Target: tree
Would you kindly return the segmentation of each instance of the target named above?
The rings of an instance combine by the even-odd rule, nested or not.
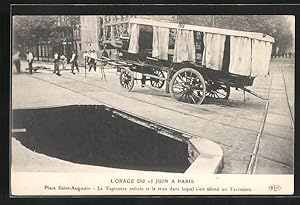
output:
[[[31,47],[37,45],[40,41],[48,42],[52,44],[60,44],[65,41],[69,41],[73,42],[74,40],[73,32],[74,26],[79,24],[80,21],[79,16],[13,16],[13,39],[14,45],[22,45],[23,47],[27,46]],[[59,23],[62,17],[64,20],[64,24]]]
[[[76,25],[79,25],[80,21],[80,20],[79,16],[62,16],[58,19],[56,20],[61,21],[63,18],[63,23],[55,23],[51,25],[49,34],[48,38],[50,42],[50,43],[59,44],[60,44],[67,41],[71,42],[75,41],[73,33],[73,29],[74,30]]]
[[[14,43],[23,45],[25,44],[29,46],[35,46],[38,41],[43,40],[47,40],[50,31],[49,28],[57,21],[57,17],[55,16],[14,16],[13,19],[13,31]]]

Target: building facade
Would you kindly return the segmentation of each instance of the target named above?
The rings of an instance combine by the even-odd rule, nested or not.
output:
[[[99,19],[98,16],[80,16],[80,27],[81,37],[79,42],[77,43],[79,44],[78,49],[79,51],[98,50],[99,50],[99,36],[101,28],[99,23]]]

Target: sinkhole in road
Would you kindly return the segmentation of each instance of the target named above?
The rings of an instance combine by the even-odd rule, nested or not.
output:
[[[181,133],[115,109],[102,105],[73,105],[69,106],[32,109],[17,109],[13,110],[13,129],[23,128],[27,129],[25,133],[17,133],[12,135],[26,147],[33,151],[64,160],[76,163],[124,169],[152,171],[174,172],[183,173],[191,164],[195,157],[191,156],[196,152]]]

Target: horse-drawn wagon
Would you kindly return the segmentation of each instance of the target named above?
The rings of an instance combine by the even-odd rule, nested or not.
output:
[[[205,97],[228,99],[231,87],[245,91],[263,99],[265,99],[246,88],[248,86],[252,86],[255,77],[268,74],[272,48],[274,42],[274,38],[265,34],[224,29],[180,24],[135,18],[130,20],[129,27],[131,35],[127,38],[123,38],[123,43],[118,49],[120,59],[112,63],[120,69],[120,83],[123,88],[129,91],[133,88],[135,81],[140,80],[143,87],[148,86],[159,89],[165,88],[165,92],[170,93],[172,98],[179,101],[194,104],[201,104]]]

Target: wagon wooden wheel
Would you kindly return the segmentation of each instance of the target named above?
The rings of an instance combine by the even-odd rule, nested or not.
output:
[[[131,91],[134,85],[134,77],[132,71],[128,68],[124,68],[121,70],[120,77],[120,83],[122,87],[128,91]]]
[[[150,81],[151,86],[158,88],[162,88],[165,82],[165,81],[160,79],[154,78],[153,79],[151,76]],[[153,75],[157,76],[161,78],[165,78],[165,76],[163,72],[159,70],[154,70]]]
[[[207,90],[206,97],[218,99],[228,99],[230,94],[230,86],[210,81],[211,82],[207,82]]]
[[[182,102],[193,104],[201,104],[203,101],[206,95],[206,88],[205,81],[203,77],[197,70],[190,68],[183,68],[176,72],[173,76],[170,83],[170,89],[171,97],[176,100]]]

